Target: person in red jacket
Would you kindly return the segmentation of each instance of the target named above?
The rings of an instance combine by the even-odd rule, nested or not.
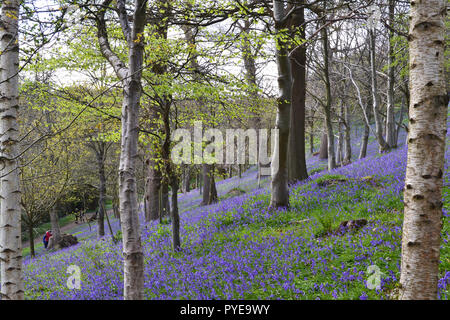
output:
[[[51,230],[48,230],[45,234],[43,238],[44,247],[47,249],[48,244],[49,240],[52,235]]]

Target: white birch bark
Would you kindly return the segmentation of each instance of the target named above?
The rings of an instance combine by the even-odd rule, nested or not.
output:
[[[0,22],[0,149],[1,183],[0,196],[1,200],[0,211],[0,271],[1,285],[0,298],[7,300],[13,299],[18,300],[24,298],[24,288],[22,270],[21,225],[21,209],[20,202],[21,196],[19,184],[19,172],[17,168],[18,140],[18,126],[17,122],[18,102],[18,82],[19,60],[18,29],[19,0],[6,0],[2,2]]]
[[[124,300],[143,300],[144,270],[144,263],[139,219],[136,180],[136,162],[138,143],[140,98],[142,93],[141,84],[142,68],[143,64],[144,38],[143,33],[145,24],[146,8],[147,0],[135,0],[132,25],[128,27],[128,19],[125,10],[121,10],[124,5],[124,0],[118,0],[117,7],[123,32],[129,46],[128,68],[111,49],[109,44],[104,11],[100,12],[97,18],[98,38],[101,52],[115,70],[117,76],[122,82],[123,91],[121,141],[121,149],[119,169],[119,197],[120,217],[123,241],[124,271]],[[112,0],[105,0],[103,4],[106,8],[111,5]]]
[[[437,291],[440,251],[440,240],[442,209],[442,194],[448,96],[446,90],[444,59],[444,48],[446,1],[442,0],[411,1],[411,12],[409,41],[410,49],[410,86],[411,98],[409,112],[410,125],[409,129],[407,163],[404,196],[405,205],[402,242],[402,254],[400,284],[400,299],[437,299]]]

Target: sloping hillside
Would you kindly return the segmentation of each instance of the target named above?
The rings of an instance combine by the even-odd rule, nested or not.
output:
[[[254,169],[246,172],[240,180],[236,177],[219,182],[218,189],[222,198],[230,189],[238,187],[248,192],[242,195],[225,199],[209,207],[199,207],[200,196],[196,190],[180,196],[182,252],[172,253],[170,243],[170,225],[151,224],[143,227],[142,238],[145,254],[145,296],[150,299],[386,299],[394,297],[399,278],[402,213],[402,193],[406,160],[406,148],[402,147],[388,154],[376,155],[374,143],[369,146],[370,156],[329,172],[322,170],[326,163],[315,158],[308,159],[309,172],[315,172],[309,179],[291,187],[291,208],[275,211],[268,210],[270,196],[266,180],[263,188],[256,189],[256,173]],[[113,244],[108,236],[100,240],[94,238],[95,230],[83,229],[77,235],[84,240],[80,245],[54,253],[43,254],[25,262],[26,298],[41,299],[121,299],[123,294],[121,246]],[[447,158],[445,169],[445,191],[439,290],[439,299],[448,299],[450,281],[449,210],[450,181]],[[81,267],[82,279],[81,290],[69,290],[66,285],[68,265],[74,265]],[[369,265],[379,267],[381,281],[379,289],[369,289],[367,285]],[[341,221],[365,219],[367,224],[358,229],[338,229]],[[118,230],[118,221],[112,221],[114,230]]]

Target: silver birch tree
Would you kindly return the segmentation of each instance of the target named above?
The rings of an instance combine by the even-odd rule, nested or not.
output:
[[[1,5],[0,28],[0,158],[1,162],[0,199],[0,271],[1,285],[0,298],[7,300],[18,300],[24,298],[24,288],[22,270],[21,219],[20,190],[18,164],[17,158],[18,152],[18,129],[17,116],[19,104],[18,96],[19,48],[18,40],[19,10],[20,0],[4,0]]]
[[[440,242],[442,207],[442,195],[448,97],[446,89],[446,79],[444,63],[446,1],[442,0],[425,0],[421,1],[411,1],[411,15],[409,32],[410,56],[410,86],[411,98],[409,112],[409,124],[407,163],[404,194],[405,205],[402,241],[402,251],[400,285],[400,299],[436,299],[437,295],[440,252]]]
[[[118,13],[121,27],[128,46],[128,67],[111,48],[107,31],[105,15],[107,8],[112,4],[112,0],[105,0],[96,18],[97,22],[98,38],[101,52],[113,68],[122,85],[123,91],[121,141],[121,149],[119,169],[119,197],[120,215],[123,243],[124,269],[124,300],[138,300],[143,299],[144,271],[144,261],[139,220],[136,181],[136,159],[138,152],[139,115],[140,101],[142,91],[141,83],[143,63],[144,41],[143,33],[146,21],[147,0],[135,0],[131,24],[127,13],[124,0],[117,0],[116,9]]]

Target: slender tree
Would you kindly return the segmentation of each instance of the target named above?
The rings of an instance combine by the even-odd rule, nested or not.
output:
[[[280,94],[277,100],[277,117],[275,126],[278,130],[271,167],[272,171],[271,192],[271,198],[270,207],[276,207],[289,206],[288,173],[288,142],[289,136],[290,119],[291,97],[292,81],[286,41],[282,40],[280,32],[283,26],[280,22],[285,18],[285,13],[284,2],[279,0],[274,0],[273,5],[275,24],[275,28],[277,32],[276,58],[278,70],[278,85]]]
[[[98,227],[97,232],[97,236],[101,237],[105,235],[104,226],[104,220],[106,213],[105,206],[106,208],[106,182],[107,182],[105,170],[105,163],[107,155],[108,150],[112,143],[100,140],[93,140],[88,142],[88,146],[94,153],[96,159],[97,165],[98,174],[99,182],[99,197],[98,201],[97,224]]]
[[[290,63],[292,79],[290,121],[290,127],[288,151],[288,169],[289,181],[293,182],[306,179],[308,177],[306,165],[305,148],[305,119],[306,97],[306,48],[303,42],[291,51],[290,55]],[[301,41],[305,39],[305,25],[304,8],[300,7],[297,13],[292,15],[291,22],[292,27],[300,30]],[[304,1],[299,1],[301,6]]]
[[[328,142],[327,148],[328,160],[328,170],[333,170],[336,166],[336,161],[334,149],[334,139],[333,128],[331,118],[332,99],[329,66],[331,54],[330,52],[328,36],[328,31],[325,26],[321,29],[323,49],[324,69],[323,68],[325,85],[326,95],[326,102],[322,105],[324,109],[326,130]]]
[[[350,118],[349,113],[349,107],[347,103],[345,103],[344,110],[344,129],[345,149],[345,153],[344,159],[343,161],[345,166],[351,162],[352,151],[351,146]]]
[[[380,113],[380,99],[378,91],[378,85],[376,67],[376,46],[375,48],[376,40],[376,31],[374,27],[373,29],[369,29],[370,56],[371,70],[371,82],[372,102],[373,112],[375,123],[375,136],[378,142],[380,152],[384,152],[388,150],[389,146],[387,145],[383,135],[382,121]]]
[[[409,41],[410,45],[410,70],[411,104],[409,110],[409,123],[407,163],[404,194],[405,204],[402,243],[402,253],[400,283],[400,299],[437,299],[440,252],[440,241],[442,210],[442,195],[445,147],[448,97],[446,89],[445,59],[444,55],[445,31],[446,1],[442,0],[411,1],[411,13]]]
[[[16,0],[2,1],[0,20],[0,158],[1,166],[0,195],[1,199],[0,208],[0,277],[1,281],[0,298],[7,300],[18,300],[24,298],[24,288],[22,270],[21,218],[21,208],[20,204],[21,196],[19,181],[19,172],[17,168],[18,162],[17,158],[18,152],[18,127],[17,114],[19,106],[19,88],[18,84],[19,62],[19,46],[18,41],[19,9],[20,1]]]
[[[101,52],[111,65],[122,84],[123,92],[121,142],[121,149],[119,169],[119,188],[120,216],[123,239],[124,271],[124,300],[139,300],[143,298],[144,271],[144,260],[141,241],[141,236],[138,212],[138,205],[136,187],[136,158],[138,146],[138,136],[140,99],[142,91],[141,82],[143,63],[144,41],[144,29],[146,22],[146,0],[135,0],[131,22],[126,10],[124,0],[117,0],[115,11],[119,14],[120,24],[129,49],[127,66],[111,48],[107,31],[105,15],[113,0],[105,0],[96,16],[99,43]]]
[[[395,69],[393,64],[394,62],[393,39],[394,34],[392,30],[389,30],[388,43],[388,86],[387,99],[386,122],[386,143],[389,148],[397,148],[397,138],[395,124],[395,106],[394,101]],[[389,0],[389,28],[394,28],[395,2],[394,0]]]

